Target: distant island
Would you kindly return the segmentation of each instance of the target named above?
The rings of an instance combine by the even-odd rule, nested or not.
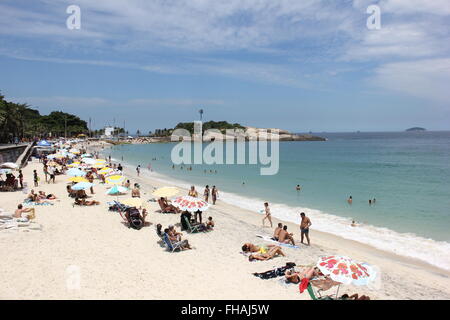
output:
[[[417,127],[412,127],[414,128],[410,128],[405,131],[407,132],[422,131],[426,131],[426,130],[425,128]]]

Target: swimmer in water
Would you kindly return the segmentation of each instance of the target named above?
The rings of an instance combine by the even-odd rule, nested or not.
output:
[[[351,206],[353,199],[352,201],[352,196],[350,196],[347,201],[349,205],[350,204]]]

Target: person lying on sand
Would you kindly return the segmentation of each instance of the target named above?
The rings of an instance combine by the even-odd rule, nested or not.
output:
[[[14,213],[13,217],[16,218],[24,218],[28,220],[30,220],[34,218],[35,216],[35,209],[33,208],[23,208],[23,205],[21,204],[20,203]]]
[[[98,201],[94,201],[96,200],[87,201],[86,199],[78,198],[79,197],[75,198],[75,203],[76,205],[85,206],[89,206],[98,205],[101,203]]]
[[[173,243],[180,244],[182,250],[188,249],[192,249],[192,248],[187,240],[178,241],[176,237],[170,235],[168,227],[164,231],[165,235],[166,233],[168,237],[172,244]]]
[[[273,246],[275,247],[270,248],[267,253],[262,254],[260,253],[255,253],[250,255],[249,257],[249,261],[259,260],[260,261],[264,261],[269,260],[273,258],[278,255],[285,256],[284,252],[282,251],[281,247],[277,246]]]
[[[260,253],[262,254],[267,253],[270,248],[275,247],[275,245],[259,246],[255,245],[251,243],[245,243],[242,247],[242,251],[245,253],[256,253],[254,252]]]
[[[55,200],[58,198],[55,195],[51,194],[45,195],[47,194],[43,191],[39,191],[39,198],[42,200]]]
[[[320,275],[320,270],[316,267],[312,267],[308,268],[304,268],[299,272],[293,272],[289,270],[285,272],[285,277],[287,281],[292,283],[297,284],[301,282],[303,278],[305,278],[309,280],[314,277],[316,277]]]

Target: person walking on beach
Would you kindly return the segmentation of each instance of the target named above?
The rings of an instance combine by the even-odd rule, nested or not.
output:
[[[210,192],[209,185],[206,185],[204,192],[204,196],[205,202],[208,202]]]
[[[138,165],[136,169],[137,175],[139,178],[140,170],[140,165]]]
[[[49,175],[48,183],[50,183],[52,180],[54,184],[55,182],[55,172],[53,167],[49,167],[47,170],[47,171]]]
[[[350,204],[351,206],[353,199],[352,201],[352,196],[350,196],[347,201],[349,205]]]
[[[33,174],[34,186],[37,187],[38,187],[38,184],[39,178],[36,170],[33,170]]]
[[[267,218],[270,223],[270,227],[272,228],[273,226],[271,218],[271,214],[269,206],[268,202],[264,203],[265,209],[265,217],[262,219],[263,227],[265,226],[265,221]]]
[[[312,224],[310,219],[306,216],[304,212],[303,212],[300,214],[301,218],[300,228],[301,232],[301,241],[302,245],[304,243],[303,241],[305,235],[308,243],[308,247],[310,245],[309,232],[309,228]]]
[[[211,189],[211,193],[213,205],[215,205],[217,198],[218,194],[218,190],[215,185],[214,187],[213,185],[212,191]]]
[[[46,162],[44,162],[43,170],[45,178],[45,182],[47,183],[48,181],[47,177],[48,173],[48,167]]]

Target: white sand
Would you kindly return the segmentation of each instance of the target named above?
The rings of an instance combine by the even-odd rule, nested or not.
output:
[[[93,198],[102,204],[95,207],[72,207],[73,199],[67,197],[65,189],[67,176],[57,176],[57,184],[45,184],[41,163],[32,163],[24,169],[25,181],[32,185],[32,170],[37,169],[42,180],[38,190],[56,194],[60,199],[54,206],[36,206],[37,220],[43,227],[43,231],[24,232],[0,231],[0,299],[237,299],[310,299],[307,293],[300,294],[297,285],[284,285],[279,279],[263,280],[253,277],[252,272],[263,272],[292,261],[299,265],[313,264],[322,254],[341,254],[378,266],[381,273],[380,282],[377,288],[342,286],[340,293],[363,293],[374,299],[450,299],[450,273],[412,259],[402,257],[330,235],[311,230],[312,246],[299,249],[283,249],[288,256],[263,262],[249,262],[240,252],[243,242],[265,243],[254,234],[263,233],[272,234],[272,229],[261,227],[261,215],[220,202],[204,214],[204,221],[209,214],[214,217],[216,228],[212,233],[183,234],[196,249],[170,254],[159,244],[155,229],[156,224],[160,222],[164,226],[179,223],[179,215],[157,213],[157,204],[149,202],[146,206],[150,209],[148,220],[153,224],[139,231],[125,228],[118,213],[108,212],[106,202],[116,198],[105,194],[106,186],[97,184]],[[0,207],[12,213],[25,196],[21,191],[12,193],[0,193]],[[135,172],[125,171],[132,183],[141,183],[142,199],[150,199],[152,187],[163,186],[160,182],[135,177]],[[71,286],[76,270],[80,271],[80,288]],[[288,223],[288,227],[298,242],[299,234],[298,226]]]

